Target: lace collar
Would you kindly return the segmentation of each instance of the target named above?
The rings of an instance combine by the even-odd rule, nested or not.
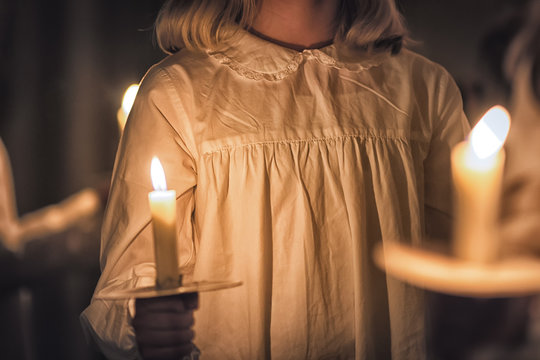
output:
[[[254,80],[261,80],[278,81],[297,71],[298,67],[305,61],[316,61],[329,67],[359,72],[380,64],[388,54],[385,53],[370,55],[350,51],[342,46],[333,44],[317,49],[307,49],[300,52],[263,39],[241,28],[222,48],[207,51],[209,55],[230,68],[242,76]]]

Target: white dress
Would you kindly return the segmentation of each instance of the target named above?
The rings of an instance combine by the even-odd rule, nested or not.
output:
[[[424,234],[424,210],[440,219],[451,212],[449,153],[452,146],[465,137],[468,127],[457,87],[445,69],[406,49],[397,55],[383,54],[368,57],[348,52],[335,45],[299,52],[276,45],[243,31],[226,49],[197,53],[183,50],[155,65],[144,78],[119,147],[102,238],[102,275],[95,294],[115,288],[145,285],[153,281],[153,249],[147,193],[152,190],[149,173],[151,158],[156,155],[162,161],[170,188],[177,191],[180,265],[196,279],[231,279],[243,281],[243,286],[233,289],[201,294],[200,310],[196,311],[195,344],[202,350],[202,359],[421,359],[425,357],[424,311],[421,291],[387,277],[373,265],[372,250],[377,243],[395,241],[421,245]],[[81,316],[84,326],[109,358],[133,358],[137,356],[127,301],[94,300]]]

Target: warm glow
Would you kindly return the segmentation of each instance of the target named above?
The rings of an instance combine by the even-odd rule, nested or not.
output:
[[[481,119],[471,132],[470,139],[471,148],[475,155],[480,159],[484,159],[493,155],[499,151],[502,147],[508,134],[510,126],[510,116],[508,112],[504,107],[498,105],[491,108]]]
[[[125,92],[123,97],[122,106],[118,109],[117,116],[118,125],[121,133],[123,132],[128,116],[133,104],[137,94],[139,86],[136,84],[131,84]]]
[[[166,191],[167,189],[165,176],[163,168],[158,158],[153,156],[151,164],[151,177],[153,186],[155,190],[160,191]]]
[[[123,97],[122,104],[122,108],[125,114],[129,114],[133,104],[139,88],[139,85],[135,84],[131,84],[125,92]]]
[[[478,171],[484,171],[493,167],[497,160],[497,155],[503,146],[509,131],[510,125],[510,116],[508,112],[504,107],[498,105],[493,107],[484,115],[471,132],[468,144],[468,148],[465,154],[465,165],[470,169],[474,169]]]

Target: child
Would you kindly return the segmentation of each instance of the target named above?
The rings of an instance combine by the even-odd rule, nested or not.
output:
[[[239,279],[245,284],[235,289],[201,294],[195,325],[195,341],[205,359],[421,359],[425,357],[424,310],[421,292],[386,276],[374,267],[371,256],[373,245],[396,240],[419,245],[427,228],[444,233],[450,210],[449,152],[452,146],[463,139],[468,129],[458,89],[449,75],[439,66],[401,47],[407,33],[393,0],[271,0],[253,1],[167,0],[159,16],[156,29],[159,45],[171,55],[151,69],[143,80],[119,148],[103,233],[102,274],[95,294],[105,293],[113,287],[137,287],[153,282],[153,253],[147,195],[152,188],[149,175],[151,157],[158,156],[163,164],[170,188],[177,191],[179,261],[192,279]],[[127,301],[94,300],[81,318],[107,357],[179,358],[191,351],[193,309],[198,306],[196,296],[151,299],[137,302],[134,321]]]

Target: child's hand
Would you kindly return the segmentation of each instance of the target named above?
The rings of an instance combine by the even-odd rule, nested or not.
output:
[[[191,293],[179,295],[144,299],[137,299],[135,304],[136,308],[136,313],[132,323],[135,330],[135,334],[139,352],[144,359],[180,359],[184,356],[189,355],[193,349],[192,341],[194,337],[194,333],[191,328],[194,323],[193,311],[198,308],[198,293]]]

